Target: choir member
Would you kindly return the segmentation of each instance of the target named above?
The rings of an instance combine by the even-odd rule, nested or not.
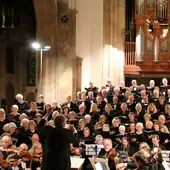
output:
[[[52,110],[52,112],[57,111],[60,113],[61,111],[61,109],[58,105],[57,101],[55,100],[53,100],[51,104]]]
[[[3,132],[3,126],[9,122],[10,121],[6,118],[5,111],[3,108],[0,108],[0,136]]]
[[[78,109],[76,104],[72,101],[72,96],[71,95],[67,95],[65,99],[65,102],[61,104],[61,108],[64,108],[62,107],[67,106],[68,107],[70,111],[75,111],[76,113]]]
[[[25,102],[23,99],[23,95],[21,94],[17,94],[16,97],[17,103],[16,104],[18,105],[19,111],[21,113],[25,112],[24,113],[29,109],[29,106],[26,100]]]
[[[86,112],[86,106],[84,104],[80,104],[82,105],[79,105],[79,113],[77,115],[77,119],[83,119],[86,114],[85,110]]]
[[[18,105],[12,105],[11,111],[12,112],[7,115],[7,119],[11,122],[13,122],[17,124],[19,123],[19,118],[20,114],[18,112],[19,110]]]
[[[98,121],[101,114],[101,113],[98,108],[96,103],[92,103],[91,105],[89,114],[90,114],[93,122],[97,122]]]
[[[105,108],[106,103],[102,98],[102,96],[97,96],[96,101],[97,106],[100,112],[102,113],[104,110],[104,106]]]
[[[40,95],[37,102],[36,101],[37,106],[37,110],[38,109],[42,111],[44,110],[45,103],[44,100],[44,96],[42,95]]]

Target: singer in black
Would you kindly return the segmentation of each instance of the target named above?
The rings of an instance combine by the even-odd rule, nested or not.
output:
[[[54,130],[50,133],[48,138],[47,141],[45,149],[46,149],[43,162],[44,166],[43,165],[43,170],[70,170],[71,165],[70,160],[70,144],[78,145],[78,140],[76,136],[76,131],[73,127],[72,131],[64,128],[66,123],[66,119],[65,116],[61,115],[60,115],[56,117],[55,122],[55,126]]]

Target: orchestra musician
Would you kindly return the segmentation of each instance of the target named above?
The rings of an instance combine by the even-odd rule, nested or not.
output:
[[[29,168],[30,154],[28,152],[28,146],[26,144],[22,143],[19,147],[19,148],[18,152],[9,155],[6,160],[8,161],[11,166],[12,169],[16,169],[18,168],[20,170],[26,170],[24,169]]]
[[[114,159],[117,155],[116,151],[114,151],[116,150],[112,148],[112,143],[111,139],[107,139],[109,138],[105,139],[104,140],[103,142],[104,148],[101,149],[97,157],[102,158],[108,158],[108,165],[110,169],[111,170],[116,170],[116,167]]]

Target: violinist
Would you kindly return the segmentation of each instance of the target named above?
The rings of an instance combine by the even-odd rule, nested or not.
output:
[[[129,143],[129,141],[127,137],[123,137],[122,140],[122,144],[117,147],[116,150],[117,150],[119,154],[119,158],[123,159],[121,160],[123,161],[127,161],[129,157],[133,157],[132,156],[135,152],[135,148],[132,147]]]
[[[18,152],[10,155],[7,157],[7,161],[8,161],[12,168],[19,168],[19,170],[24,170],[24,169],[29,167],[30,158],[31,158],[30,154],[28,152],[28,147],[27,145],[23,143],[23,144],[20,145],[19,148]]]
[[[154,155],[155,159],[157,159],[157,166],[158,170],[164,170],[164,168],[162,164],[163,159],[162,158],[161,150],[165,150],[165,147],[163,145],[159,144],[159,140],[160,142],[159,137],[158,135],[152,135],[152,152]]]
[[[0,141],[0,152],[1,150],[4,157],[5,159],[9,154],[13,153],[13,149],[12,142],[10,135],[8,133],[4,133],[4,137],[3,135]]]
[[[133,157],[136,162],[137,168],[137,170],[153,170],[152,164],[151,166],[148,162],[148,159],[146,154],[147,153],[142,150],[141,150],[137,152],[136,152]]]
[[[108,159],[108,163],[110,170],[116,170],[115,161],[114,159],[117,155],[115,151],[116,150],[112,148],[112,142],[111,140],[107,138],[106,140],[105,138],[103,142],[104,148],[101,149],[97,157],[106,159],[107,157]]]
[[[29,151],[30,155],[31,155],[31,159],[29,167],[33,170],[37,170],[36,169],[41,167],[42,159],[42,144],[38,142],[35,142],[32,147]]]

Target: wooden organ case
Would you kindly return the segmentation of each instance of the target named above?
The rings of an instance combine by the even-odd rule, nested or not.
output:
[[[135,13],[136,35],[136,40],[135,45],[136,43],[135,60],[135,64],[133,67],[131,64],[132,71],[130,71],[130,68],[126,68],[126,62],[125,65],[125,73],[131,74],[160,73],[160,72],[165,73],[170,73],[170,0],[135,0]],[[126,50],[125,52],[125,58],[126,56]]]

